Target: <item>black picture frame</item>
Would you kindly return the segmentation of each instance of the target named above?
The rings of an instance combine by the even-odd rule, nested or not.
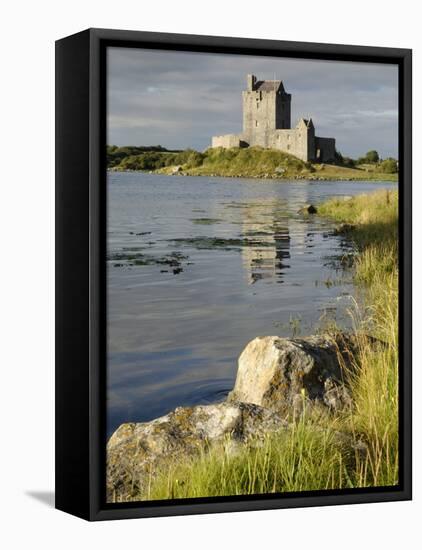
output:
[[[56,508],[88,520],[103,520],[313,506],[409,500],[412,495],[411,423],[412,419],[411,386],[411,199],[412,161],[412,51],[403,49],[297,42],[97,29],[89,29],[56,42]],[[399,270],[400,359],[399,374],[400,481],[398,486],[348,490],[303,492],[295,494],[208,498],[171,501],[105,504],[105,368],[106,354],[105,215],[105,146],[106,118],[105,51],[108,46],[285,57],[398,64],[399,71],[399,196],[400,238]]]

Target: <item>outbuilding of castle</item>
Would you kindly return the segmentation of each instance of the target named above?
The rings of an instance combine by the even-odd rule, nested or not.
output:
[[[328,162],[335,159],[335,139],[315,136],[315,129],[312,119],[301,118],[295,128],[291,128],[291,94],[286,92],[281,80],[268,80],[258,81],[255,75],[247,75],[247,90],[242,92],[243,110],[243,132],[239,134],[230,134],[212,137],[212,147],[222,147],[226,148],[239,147],[260,146],[266,148],[278,149],[291,154],[305,161],[318,162]]]

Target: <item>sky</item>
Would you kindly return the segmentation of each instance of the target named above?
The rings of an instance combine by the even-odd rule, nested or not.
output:
[[[373,149],[377,150],[382,158],[398,156],[398,69],[396,65],[234,55],[163,51],[132,48],[108,48],[107,61],[107,80],[108,101],[107,110],[108,144],[121,145],[160,145],[172,149],[194,148],[201,151],[210,146],[212,135],[242,132],[241,92],[246,89],[246,74],[255,74],[259,80],[272,79],[282,80],[286,91],[292,95],[292,127],[300,117],[313,118],[317,136],[336,138],[336,148],[345,156],[358,157]]]

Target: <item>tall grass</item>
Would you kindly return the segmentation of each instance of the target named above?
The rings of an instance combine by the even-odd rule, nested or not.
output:
[[[287,430],[267,436],[264,440],[243,448],[233,447],[233,442],[229,441],[202,454],[191,461],[175,465],[157,478],[143,498],[147,500],[174,498],[190,498],[208,496],[244,495],[330,489],[352,487],[347,471],[356,462],[351,448],[340,439],[331,420],[329,429],[323,430],[303,412],[300,419]]]
[[[356,374],[352,380],[354,409],[347,421],[354,432],[360,434],[368,448],[367,459],[358,478],[358,485],[393,485],[398,483],[398,280],[398,192],[384,190],[343,201],[330,201],[321,206],[320,212],[343,222],[357,224],[351,233],[358,251],[355,267],[355,280],[363,291],[360,307],[356,308],[356,332],[358,339],[358,351],[355,356]]]
[[[235,495],[376,486],[392,486],[398,483],[398,258],[397,237],[398,205],[397,192],[381,191],[368,195],[363,195],[347,200],[332,199],[318,208],[320,213],[337,221],[355,225],[349,232],[358,252],[354,268],[355,282],[362,290],[361,297],[353,312],[357,345],[353,352],[354,369],[349,372],[354,407],[338,415],[304,410],[300,418],[292,422],[289,429],[267,436],[264,441],[252,441],[249,445],[235,446],[229,441],[181,464],[177,462],[157,475],[150,485],[148,493],[137,497],[148,500],[157,499]]]

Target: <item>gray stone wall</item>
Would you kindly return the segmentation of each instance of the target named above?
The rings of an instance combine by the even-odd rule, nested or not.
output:
[[[315,154],[315,131],[311,120],[309,126],[308,126],[302,118],[294,129],[282,130],[275,130],[269,138],[268,147],[281,150],[297,157],[306,162],[314,160]]]
[[[240,134],[226,134],[228,135],[212,136],[212,148],[222,147],[227,148],[240,147],[241,143]]]
[[[291,130],[277,130],[273,132],[270,138],[268,147],[277,149],[293,155],[305,161],[308,160],[308,130],[289,129]]]

